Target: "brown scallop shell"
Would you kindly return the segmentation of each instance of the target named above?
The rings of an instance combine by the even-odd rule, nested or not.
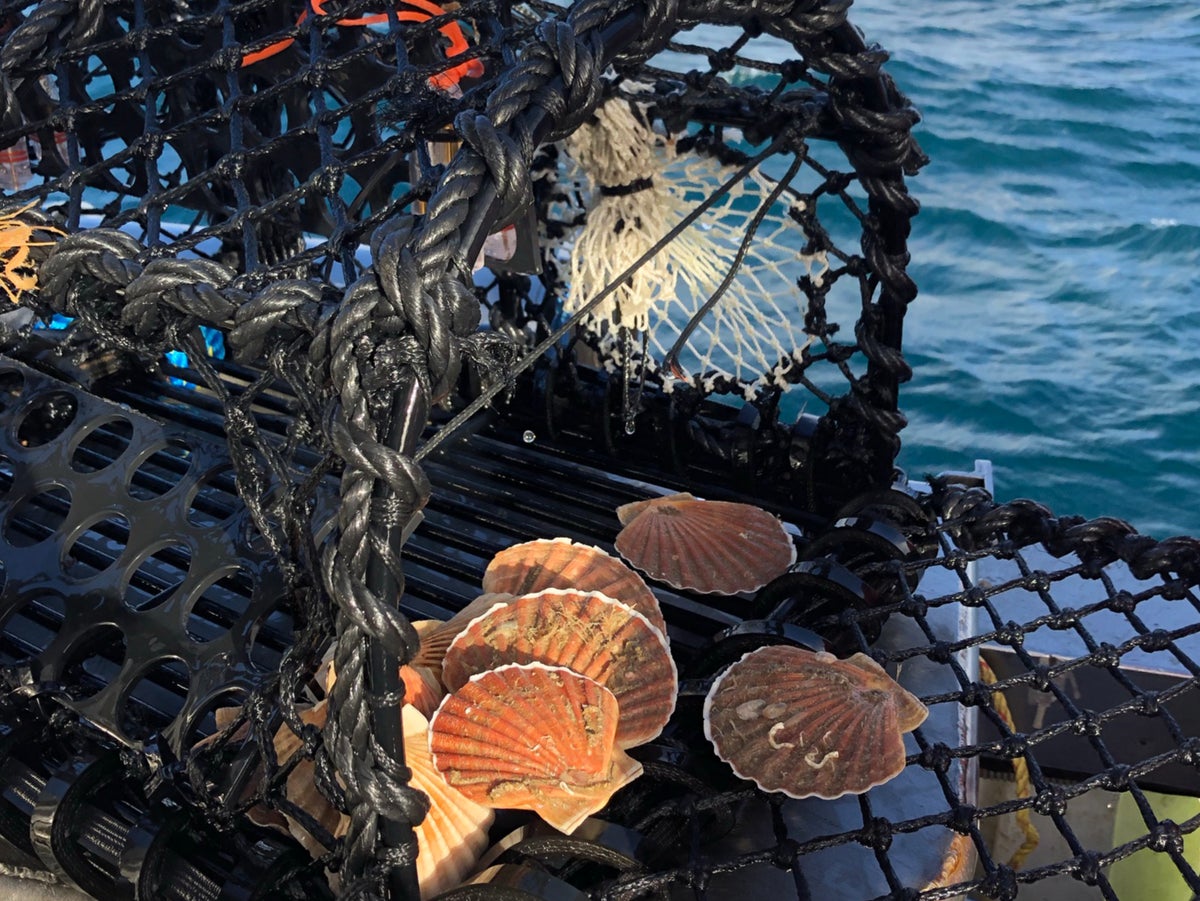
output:
[[[457,635],[473,620],[498,604],[504,603],[512,599],[511,595],[500,593],[484,593],[478,597],[447,621],[429,620],[415,621],[413,625],[420,639],[420,648],[410,664],[429,667],[440,678],[442,659],[447,648]]]
[[[431,898],[461,883],[488,846],[488,831],[494,819],[492,808],[471,801],[447,783],[435,767],[429,748],[429,720],[411,704],[402,708],[402,720],[406,765],[412,772],[411,786],[426,794],[431,802],[430,810],[416,829],[418,844],[417,872],[422,898]]]
[[[616,697],[597,682],[563,668],[532,663],[503,666],[478,674],[442,702],[431,721],[430,744],[434,765],[448,783],[472,801],[489,806],[532,810],[557,829],[569,834],[587,818],[605,806],[612,794],[641,774],[642,767],[614,744],[619,713]]]
[[[325,830],[335,836],[344,830],[346,817],[331,804],[317,788],[315,765],[312,759],[306,757],[296,763],[286,779],[286,798],[300,807],[316,819]],[[303,749],[303,740],[285,723],[279,728],[274,738],[274,747],[278,762],[282,766]],[[324,855],[329,850],[292,817],[282,814],[288,831],[315,858]],[[312,708],[299,712],[303,723],[323,730],[327,717],[327,701],[321,701]],[[261,825],[268,825],[281,814],[276,811],[267,812],[261,808],[255,808],[261,819],[250,818]]]
[[[678,589],[728,595],[754,591],[786,571],[795,562],[797,549],[779,519],[766,511],[748,504],[700,500],[684,493],[618,507],[618,517],[625,525],[615,540],[616,549],[627,562],[651,577]]]
[[[639,575],[619,560],[599,548],[573,542],[566,538],[533,540],[513,546],[497,554],[489,565],[483,579],[483,590],[521,596],[552,588],[600,592],[633,608],[641,613],[666,636],[666,625],[658,600]]]
[[[659,736],[674,710],[678,676],[664,637],[641,613],[600,593],[555,589],[547,589],[494,608],[472,622],[452,643],[443,661],[443,680],[448,690],[457,690],[473,675],[505,664],[539,662],[562,667],[596,680],[614,693],[620,706],[620,723],[617,735],[618,747],[631,748]]]
[[[927,707],[888,676],[881,666],[861,653],[842,661],[829,654],[784,646],[769,646],[746,654],[715,681],[704,705],[705,732],[718,754],[741,778],[750,779],[766,791],[781,792],[795,798],[815,796],[830,800],[849,793],[860,794],[893,778],[904,769],[905,755],[902,733],[915,729],[927,716]]]
[[[430,717],[446,693],[439,679],[431,668],[424,666],[402,665],[400,669],[400,675],[405,688],[405,706],[411,705],[425,717]]]

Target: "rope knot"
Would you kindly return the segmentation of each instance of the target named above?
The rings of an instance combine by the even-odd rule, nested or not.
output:
[[[468,110],[457,115],[454,123],[456,131],[465,143],[478,153],[495,183],[499,210],[497,220],[501,223],[508,221],[532,198],[532,187],[526,159],[532,155],[532,147],[527,154],[511,136],[498,131],[487,115]]]

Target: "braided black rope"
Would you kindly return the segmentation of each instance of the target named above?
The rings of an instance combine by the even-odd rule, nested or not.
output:
[[[946,529],[959,546],[968,549],[1003,544],[1020,548],[1040,543],[1057,558],[1074,552],[1087,565],[1098,568],[1119,561],[1127,565],[1136,579],[1143,580],[1159,577],[1179,580],[1188,587],[1200,584],[1200,539],[1183,536],[1172,537],[1161,541],[1138,533],[1131,524],[1111,516],[1089,520],[1078,516],[1057,517],[1045,506],[1026,498],[998,504],[984,489],[966,487],[935,479],[932,506],[947,523]]]
[[[0,91],[0,121],[7,121],[14,117],[20,118],[20,111],[17,106],[15,90],[27,71],[34,70],[50,71],[51,67],[46,58],[55,42],[68,47],[79,47],[93,39],[100,32],[104,19],[104,0],[41,0],[36,7],[6,38],[0,52],[0,77],[3,87]]]
[[[602,51],[598,31],[620,11],[602,2],[584,2],[573,7],[563,22],[546,22],[535,31],[538,42],[501,80],[482,114],[461,113],[454,125],[465,143],[431,200],[421,225],[411,236],[399,227],[385,238],[375,265],[380,292],[357,297],[354,306],[344,302],[333,328],[331,377],[341,396],[341,410],[335,412],[331,433],[334,448],[345,460],[339,540],[327,553],[324,563],[327,585],[341,608],[335,664],[340,675],[331,696],[328,744],[339,771],[354,770],[346,780],[351,821],[344,851],[349,895],[372,891],[389,867],[408,865],[415,857],[415,840],[380,856],[375,839],[381,818],[415,826],[424,812],[420,796],[404,787],[398,763],[372,740],[362,755],[372,703],[394,705],[394,698],[365,696],[367,641],[377,642],[390,669],[411,658],[418,646],[416,635],[395,608],[370,590],[367,571],[373,553],[384,560],[398,592],[404,581],[390,549],[371,542],[372,518],[389,525],[408,523],[424,504],[430,488],[412,456],[385,443],[381,420],[358,391],[357,375],[345,351],[360,336],[353,324],[340,331],[339,323],[387,322],[406,327],[416,358],[411,370],[428,403],[437,403],[449,393],[461,366],[464,339],[478,329],[479,308],[473,292],[463,283],[476,238],[487,231],[463,228],[488,182],[495,193],[493,215],[502,223],[525,203],[529,193],[528,174],[534,152],[546,137],[542,116],[524,116],[531,107],[547,114],[559,133],[572,131],[599,101]],[[391,496],[386,517],[372,516],[376,480],[384,482]]]

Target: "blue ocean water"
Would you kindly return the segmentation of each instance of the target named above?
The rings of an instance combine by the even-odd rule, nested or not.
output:
[[[1151,535],[1200,534],[1200,107],[1200,9],[1193,0],[1130,3],[1111,0],[909,0],[856,0],[849,14],[866,35],[893,53],[887,69],[923,115],[917,137],[932,161],[909,185],[923,206],[914,224],[911,270],[921,290],[906,319],[905,351],[916,372],[900,398],[909,419],[900,464],[912,474],[969,466],[975,457],[995,462],[998,497],[1032,497],[1063,513],[1120,516]]]

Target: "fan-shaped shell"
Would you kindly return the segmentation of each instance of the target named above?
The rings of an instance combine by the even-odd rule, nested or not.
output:
[[[489,565],[483,579],[483,590],[521,596],[552,588],[600,592],[631,607],[641,613],[666,636],[666,624],[658,601],[640,576],[619,560],[599,548],[573,542],[566,538],[536,540],[515,545],[497,554]]]
[[[512,599],[512,595],[488,592],[481,595],[447,621],[429,620],[415,621],[413,625],[420,639],[420,646],[418,652],[410,663],[416,665],[428,667],[440,678],[442,659],[447,648],[457,635],[474,619],[498,604],[504,603]]]
[[[431,721],[430,748],[435,766],[449,784],[473,801],[490,806],[532,810],[557,829],[569,833],[607,803],[612,794],[639,775],[642,767],[615,745],[619,706],[613,694],[596,682],[564,668],[532,663],[502,666],[476,675],[442,702]]]
[[[699,500],[685,493],[618,507],[618,517],[625,525],[615,540],[616,549],[625,560],[651,577],[677,588],[700,592],[730,595],[756,590],[787,570],[796,559],[796,548],[780,521],[768,512],[748,504]]]
[[[569,669],[593,679],[613,692],[620,706],[620,724],[617,735],[618,747],[629,748],[651,740],[660,734],[674,709],[677,686],[677,672],[663,636],[643,615],[624,604],[596,592],[548,589],[495,608],[470,623],[449,646],[443,664],[443,681],[449,690],[458,690],[472,675],[509,663],[540,662]]]
[[[344,830],[346,817],[331,804],[317,788],[315,763],[306,756],[295,764],[286,779],[286,798],[313,817],[326,831],[335,836]],[[294,755],[303,753],[304,741],[285,722],[276,733],[273,744],[279,765],[287,764]],[[297,820],[283,812],[282,817],[288,831],[313,857],[319,857],[329,850]],[[311,708],[300,712],[300,718],[303,724],[323,729],[327,718],[327,701],[322,701]],[[250,818],[261,825],[277,825],[280,812],[255,807],[260,816]]]
[[[405,704],[400,712],[404,737],[405,763],[412,771],[411,785],[427,795],[431,803],[429,812],[416,829],[419,849],[417,871],[423,897],[430,898],[460,883],[488,846],[487,832],[494,818],[493,810],[469,800],[448,784],[434,766],[429,749],[429,721],[413,704]],[[298,762],[287,778],[287,798],[318,820],[335,837],[344,836],[350,819],[337,811],[317,789],[313,761],[305,759]],[[293,818],[262,807],[252,808],[257,824],[284,827],[316,858],[328,851]],[[280,764],[284,764],[302,748],[302,740],[285,725],[277,732],[274,743]],[[305,724],[324,727],[328,702],[323,701],[300,715]]]
[[[405,690],[405,706],[411,705],[425,717],[430,717],[446,693],[433,670],[425,666],[404,665],[400,667],[400,674]]]
[[[730,764],[737,776],[752,780],[766,791],[778,791],[796,798],[815,796],[831,800],[846,793],[860,794],[897,776],[904,768],[905,756],[902,734],[917,727],[929,712],[920,701],[892,680],[878,664],[861,653],[842,661],[830,654],[786,646],[770,646],[746,654],[717,679],[707,697],[704,709],[705,732],[720,758]]]
[[[430,811],[416,829],[418,843],[417,874],[423,898],[431,898],[461,883],[488,846],[488,831],[494,819],[492,808],[471,801],[447,782],[435,767],[429,746],[429,721],[413,706],[405,705],[402,710],[405,762],[412,772],[411,786],[425,793],[431,801]]]

